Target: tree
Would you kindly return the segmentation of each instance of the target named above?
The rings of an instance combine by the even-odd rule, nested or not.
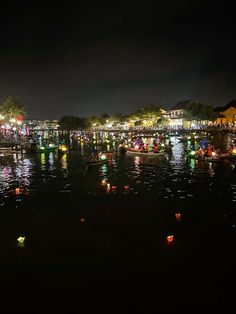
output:
[[[20,116],[26,116],[26,112],[25,109],[17,97],[12,97],[10,96],[6,98],[0,106],[0,110],[1,114],[9,120],[10,119],[16,119]]]
[[[185,114],[185,118],[191,121],[194,120],[198,122],[203,121],[209,120],[213,120],[215,115],[214,116],[214,111],[212,106],[208,105],[201,104],[200,102],[194,101],[190,101],[187,105]]]
[[[89,118],[84,117],[68,116],[63,116],[59,121],[60,128],[63,130],[69,131],[82,130],[90,127],[90,123],[88,119]]]

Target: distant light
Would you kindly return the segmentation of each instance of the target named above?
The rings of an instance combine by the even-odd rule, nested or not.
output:
[[[139,149],[139,145],[135,145],[135,149]]]
[[[25,242],[24,244],[25,238],[26,237],[21,237],[21,236],[17,238],[19,248],[20,247],[24,247],[24,246]]]
[[[182,213],[176,213],[175,215],[176,221],[181,221],[181,217],[182,219],[181,214]]]
[[[82,223],[85,222],[85,218],[80,218],[80,222]]]
[[[169,235],[168,237],[167,235],[167,243],[169,244],[173,242],[174,240],[174,236],[173,235]]]
[[[100,157],[101,160],[106,160],[107,158],[105,154],[102,154]]]
[[[191,151],[190,154],[192,156],[196,155],[195,154],[195,151]]]
[[[17,195],[21,194],[19,186],[18,188],[15,188],[15,194]]]

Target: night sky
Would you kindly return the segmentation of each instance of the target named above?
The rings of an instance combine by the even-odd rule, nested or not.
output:
[[[77,1],[61,3],[50,1],[45,4],[41,1],[32,1],[31,5],[20,1],[2,6],[0,12],[0,102],[9,95],[18,97],[28,110],[28,118],[46,119],[59,118],[63,115],[89,116],[94,114],[123,112],[127,113],[139,107],[150,104],[160,105],[169,108],[180,100],[193,99],[216,106],[222,106],[236,98],[235,31],[235,1],[222,1],[220,5],[213,1],[189,0],[157,1],[132,2],[123,1]]]

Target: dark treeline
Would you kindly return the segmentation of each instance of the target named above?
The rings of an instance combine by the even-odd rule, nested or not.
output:
[[[135,126],[144,124],[144,122],[148,122],[151,126],[166,123],[168,115],[167,111],[159,106],[151,104],[150,105],[140,108],[129,114],[125,114],[119,113],[112,115],[105,113],[98,116],[86,117],[64,116],[59,120],[59,125],[62,130],[69,130],[67,131],[86,129],[105,126],[110,124],[114,127],[128,123],[133,123]],[[214,111],[213,107],[209,105],[205,105],[195,101],[190,101],[187,105],[185,109],[184,118],[191,121],[192,120],[200,121],[209,120],[215,120]]]

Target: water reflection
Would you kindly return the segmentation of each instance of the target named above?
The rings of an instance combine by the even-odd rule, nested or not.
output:
[[[46,166],[45,153],[40,153],[40,159],[41,165],[41,169],[43,172],[46,168]]]
[[[61,167],[62,170],[67,173],[68,169],[67,154],[63,154],[60,159]]]

